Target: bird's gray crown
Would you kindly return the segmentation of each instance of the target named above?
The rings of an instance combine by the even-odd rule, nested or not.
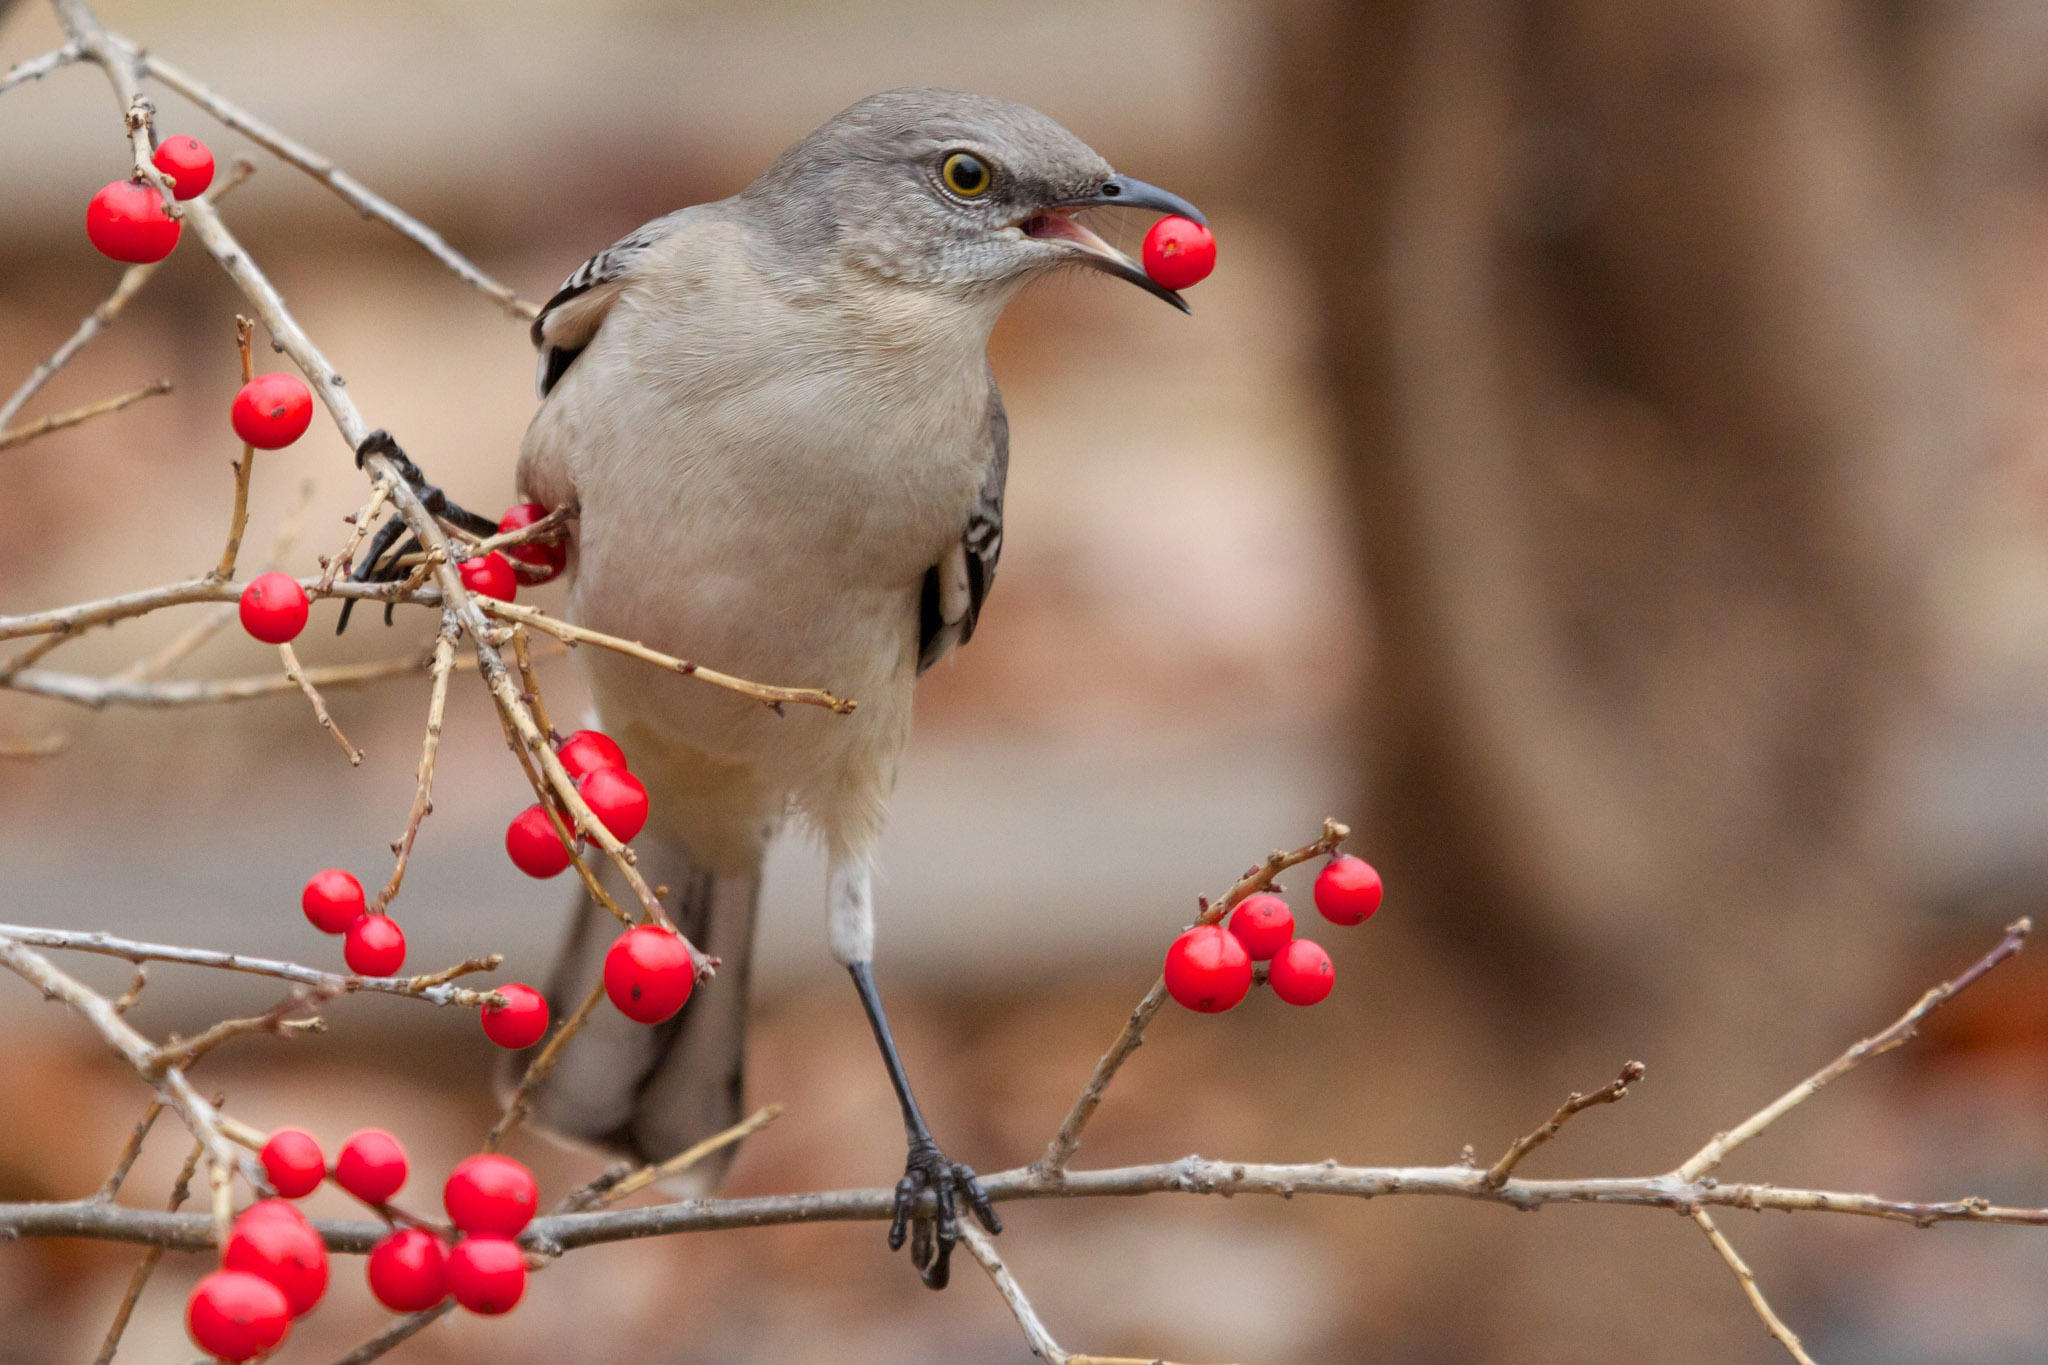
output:
[[[1118,201],[1199,215],[1181,200],[1119,175],[1099,153],[1043,113],[1011,101],[935,88],[884,91],[855,103],[794,144],[738,200],[778,247],[814,268],[830,257],[881,280],[969,295],[1009,291],[1033,276],[1070,263],[1116,273],[1164,294],[1101,239],[1072,221],[1069,209]]]

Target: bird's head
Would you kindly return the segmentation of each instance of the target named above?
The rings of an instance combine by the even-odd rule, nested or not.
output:
[[[829,252],[861,271],[907,286],[1002,299],[1034,277],[1072,265],[1116,275],[1188,312],[1181,295],[1148,279],[1142,268],[1073,217],[1078,209],[1111,205],[1147,209],[1204,221],[1199,209],[1174,194],[1116,172],[1102,156],[1055,122],[1023,104],[939,89],[905,89],[877,94],[852,105],[793,146],[743,195],[792,249]]]

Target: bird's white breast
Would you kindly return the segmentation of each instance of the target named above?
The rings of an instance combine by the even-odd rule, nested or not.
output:
[[[826,687],[861,701],[856,716],[775,715],[693,683],[585,657],[608,723],[760,771],[768,786],[797,791],[807,806],[832,803],[812,788],[852,785],[843,801],[878,811],[907,729],[922,576],[962,534],[990,460],[986,337],[1001,303],[969,305],[848,274],[794,283],[757,267],[737,226],[713,221],[677,235],[643,268],[538,414],[527,439],[527,467],[560,465],[581,505],[572,611],[584,623],[729,672],[769,682]]]

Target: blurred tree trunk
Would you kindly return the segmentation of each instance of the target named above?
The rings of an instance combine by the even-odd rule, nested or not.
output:
[[[1323,303],[1323,351],[1375,626],[1375,669],[1365,704],[1372,838],[1400,914],[1450,956],[1498,1033],[1501,1080],[1487,1130],[1511,1137],[1567,1088],[1591,1088],[1628,1054],[1651,1062],[1651,1094],[1563,1141],[1557,1163],[1592,1170],[1601,1153],[1666,1166],[1881,1020],[1902,905],[1882,834],[1886,772],[1918,678],[1925,482],[1954,430],[1952,305],[1914,193],[1914,126],[1899,8],[1810,0],[1401,0],[1364,4],[1300,0],[1281,8],[1273,198],[1292,212]],[[1619,1240],[1496,1271],[1446,1322],[1445,1359],[1721,1361],[1769,1357],[1726,1272],[1704,1247],[1661,1227],[1642,1261],[1618,1259]],[[1594,1284],[1709,1302],[1693,1341],[1659,1310],[1623,1314]]]

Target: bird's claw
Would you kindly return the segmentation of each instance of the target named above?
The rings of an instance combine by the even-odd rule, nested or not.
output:
[[[497,525],[449,500],[442,489],[427,481],[422,471],[385,429],[370,432],[356,448],[355,457],[359,469],[371,455],[382,455],[427,511],[475,535],[486,536],[496,533]],[[403,518],[393,514],[372,536],[361,559],[353,566],[347,578],[353,583],[403,581],[408,572],[399,561],[423,548],[416,536],[407,535]],[[355,600],[344,600],[335,633],[345,632]],[[393,605],[385,603],[385,624],[392,623]]]
[[[957,1202],[964,1197],[977,1219],[990,1234],[999,1234],[1002,1225],[986,1192],[971,1167],[948,1160],[936,1145],[927,1140],[911,1144],[904,1175],[897,1185],[888,1242],[891,1251],[900,1249],[909,1235],[912,1262],[929,1289],[944,1289],[950,1279],[950,1256],[960,1237]],[[921,1205],[927,1192],[933,1195],[934,1208],[928,1214]]]

